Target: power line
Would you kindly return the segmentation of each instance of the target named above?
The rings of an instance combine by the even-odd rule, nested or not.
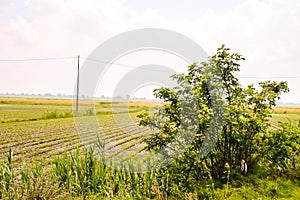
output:
[[[115,63],[107,61],[99,60],[91,58],[81,57],[82,58],[86,60],[100,63],[115,65],[121,66],[129,68],[131,68],[135,69],[135,68],[147,70],[152,71],[156,71],[170,73],[170,71],[155,69],[150,69],[138,66],[128,65],[119,63]]]
[[[137,68],[146,70],[153,71],[168,72],[169,74],[169,71],[162,70],[150,69],[137,66],[121,64],[122,63],[115,63],[107,61],[100,60],[92,58],[80,57],[86,60],[95,62],[108,64],[121,66],[131,68]],[[272,76],[266,77],[250,76],[242,76],[238,78],[240,78],[251,79],[249,78],[258,79],[265,79],[272,78],[277,79],[282,78],[293,79],[300,78],[300,76]]]
[[[76,56],[68,56],[64,57],[53,57],[37,58],[17,59],[0,59],[0,62],[20,62],[35,61],[60,60],[75,59],[79,58]],[[143,67],[138,66],[128,65],[120,63],[116,63],[102,60],[94,59],[95,58],[80,57],[88,61],[92,61],[95,62],[108,64],[120,66],[130,68],[137,69],[135,68],[142,69],[152,71],[157,71],[161,72],[170,73],[170,71],[155,69],[151,69]],[[300,75],[295,75],[297,76],[260,76],[262,77],[256,76],[241,76],[238,78],[245,79],[300,79]]]
[[[34,61],[50,60],[60,60],[73,59],[78,57],[71,56],[69,57],[54,57],[40,58],[36,58],[20,59],[0,59],[0,62],[19,62]]]

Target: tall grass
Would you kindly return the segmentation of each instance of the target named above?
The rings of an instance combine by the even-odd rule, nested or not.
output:
[[[0,163],[0,199],[51,199],[62,198],[61,191],[56,182],[51,182],[47,174],[44,170],[41,165],[35,163],[30,166],[28,166],[24,163],[22,167],[18,171],[12,167],[13,156],[13,152],[14,151],[10,150],[7,157],[7,162]]]
[[[78,149],[72,154],[65,154],[61,157],[56,158],[54,161],[54,166],[52,169],[53,180],[59,184],[65,190],[71,193],[75,196],[87,196],[91,194],[108,197],[109,198],[118,197],[116,196],[139,199],[147,197],[149,198],[153,197],[152,191],[153,173],[149,172],[144,174],[135,172],[133,164],[129,162],[129,164],[124,164],[117,168],[112,166],[107,166],[100,156],[99,159],[94,157],[94,151],[92,147],[88,150],[85,150],[82,155]]]
[[[66,153],[54,159],[51,165],[46,168],[37,163],[29,165],[25,163],[18,169],[13,169],[13,150],[9,151],[6,162],[0,163],[0,199],[96,199],[226,199],[260,199],[285,198],[296,199],[300,197],[300,193],[299,189],[300,185],[299,181],[293,182],[289,180],[285,180],[277,179],[276,181],[265,179],[260,179],[256,176],[240,177],[234,174],[227,173],[226,181],[223,183],[215,181],[211,178],[207,180],[203,180],[190,187],[193,190],[188,190],[179,182],[173,181],[172,174],[167,169],[153,170],[149,164],[148,172],[142,173],[138,171],[132,162],[123,163],[117,168],[112,165],[108,165],[102,156],[95,157],[96,149],[104,148],[104,144],[99,143],[96,148],[92,148],[81,150],[77,149],[74,153]],[[227,168],[227,172],[231,169]]]

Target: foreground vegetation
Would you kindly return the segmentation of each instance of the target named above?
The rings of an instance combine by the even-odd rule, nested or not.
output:
[[[300,179],[299,172],[295,171],[294,172],[276,173],[268,170],[262,166],[256,169],[254,173],[245,176],[235,170],[224,168],[224,181],[204,180],[199,182],[191,187],[186,188],[171,177],[175,175],[167,171],[157,170],[151,170],[145,173],[140,173],[132,172],[133,165],[124,165],[122,169],[117,170],[106,165],[101,158],[96,159],[93,155],[93,149],[89,149],[80,154],[78,150],[71,154],[65,154],[52,160],[50,165],[47,169],[36,163],[30,165],[23,163],[22,167],[17,171],[12,167],[13,161],[13,153],[11,150],[7,157],[7,161],[0,163],[0,199],[300,199]]]

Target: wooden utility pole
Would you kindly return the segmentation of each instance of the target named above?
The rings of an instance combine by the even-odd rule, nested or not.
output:
[[[77,89],[76,104],[76,112],[78,112],[78,107],[79,93],[79,67],[80,57],[78,54],[78,58],[77,73]]]

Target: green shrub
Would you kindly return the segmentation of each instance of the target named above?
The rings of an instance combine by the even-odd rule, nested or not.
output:
[[[299,151],[300,153],[300,129],[292,124],[290,123],[283,123],[279,122],[279,129],[275,130],[270,130],[268,134],[263,137],[264,149],[262,149],[263,160],[261,161],[261,165],[268,169],[269,174],[276,176],[292,176],[299,180],[300,176],[300,166],[299,162],[300,158]]]
[[[204,180],[209,178],[206,168],[207,166],[212,177],[219,180],[223,179],[224,166],[227,162],[232,169],[239,169],[241,164],[241,160],[244,159],[248,166],[248,173],[252,173],[253,170],[262,158],[262,152],[267,149],[261,137],[265,135],[270,127],[269,120],[272,110],[281,94],[289,91],[286,82],[279,82],[267,81],[259,83],[259,90],[252,85],[243,88],[236,76],[236,72],[240,71],[240,62],[245,59],[238,53],[231,53],[229,49],[222,45],[217,51],[217,53],[209,57],[208,61],[199,64],[195,63],[188,67],[188,73],[184,74],[176,74],[171,77],[179,84],[174,88],[166,88],[164,87],[154,90],[154,95],[165,102],[164,106],[151,117],[146,112],[137,116],[140,118],[140,125],[152,127],[156,132],[148,136],[143,140],[146,144],[146,150],[151,151],[161,150],[161,155],[165,158],[172,158],[173,154],[181,156],[168,167],[173,168],[170,173],[177,178],[177,182],[184,184],[187,188],[191,185],[200,180]],[[167,150],[163,151],[168,146],[174,147],[172,152]],[[279,159],[286,154],[275,155],[274,158]],[[177,144],[170,143],[178,137]],[[204,152],[205,157],[198,156]],[[181,175],[177,176],[177,172],[181,172]],[[193,134],[191,139],[189,134]],[[210,152],[205,152],[208,148]]]
[[[41,119],[51,119],[64,118],[73,117],[73,116],[72,112],[67,112],[59,113],[56,111],[48,111],[42,115]]]

